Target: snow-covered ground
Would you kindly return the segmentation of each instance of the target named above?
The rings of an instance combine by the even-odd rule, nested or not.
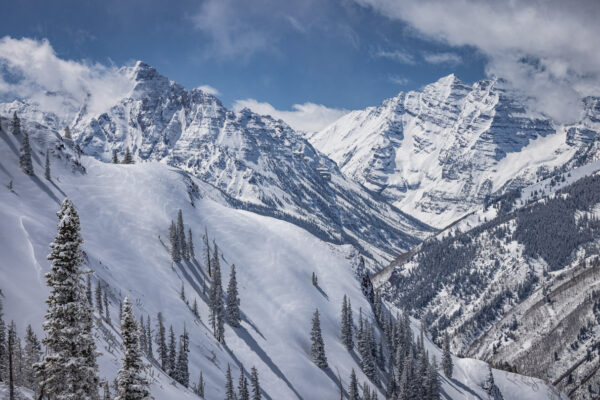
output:
[[[29,127],[33,139],[35,177],[25,176],[18,167],[18,140],[4,130],[0,135],[0,279],[6,319],[16,321],[20,336],[29,323],[40,336],[48,289],[44,277],[50,266],[45,256],[56,231],[56,213],[63,198],[69,195],[80,213],[87,267],[92,270],[93,287],[98,279],[108,284],[112,328],[104,324],[96,332],[100,353],[100,376],[112,381],[120,364],[121,353],[117,319],[119,300],[127,295],[132,299],[137,317],[150,315],[155,325],[157,312],[163,312],[167,325],[172,323],[177,335],[187,326],[191,341],[190,365],[191,381],[195,383],[201,370],[206,381],[206,399],[223,398],[226,365],[231,363],[236,380],[242,363],[247,369],[256,365],[266,399],[329,399],[338,397],[338,371],[346,388],[351,370],[355,369],[361,382],[365,380],[354,355],[345,350],[339,338],[341,301],[344,294],[350,297],[356,315],[361,307],[365,315],[372,317],[369,306],[362,294],[354,272],[359,262],[357,253],[350,245],[332,245],[287,222],[227,207],[217,189],[178,170],[159,163],[128,165],[107,164],[82,155],[80,161],[86,172],[82,173],[67,156],[75,153],[50,131]],[[226,328],[226,346],[216,343],[208,326],[208,312],[201,286],[206,272],[201,261],[201,235],[206,230],[222,251],[223,282],[227,282],[231,263],[236,265],[243,317],[242,328]],[[477,384],[486,371],[482,362],[457,359],[456,380],[443,380],[443,391],[451,399],[483,398]],[[182,208],[185,225],[193,230],[198,262],[172,265],[167,249],[168,226]],[[540,382],[507,374],[497,381],[507,399],[553,399],[551,391]],[[310,321],[315,308],[319,309],[330,371],[319,370],[310,359]],[[191,399],[196,397],[153,367],[151,371],[153,396],[157,399]],[[189,303],[198,300],[201,320],[196,320],[180,296],[182,281]],[[52,182],[43,178],[43,151],[51,150]],[[312,271],[318,275],[319,288],[311,284]],[[429,342],[430,352],[440,352]],[[12,191],[6,187],[12,181]]]

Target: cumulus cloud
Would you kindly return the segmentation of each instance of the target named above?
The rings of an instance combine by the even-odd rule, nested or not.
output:
[[[454,65],[461,64],[462,60],[461,56],[455,53],[449,52],[431,53],[427,52],[423,54],[423,58],[427,63],[434,64],[449,64]]]
[[[47,40],[18,39],[3,37],[0,41],[0,95],[4,100],[19,99],[28,100],[39,104],[42,110],[53,112],[62,117],[68,117],[67,114],[76,112],[86,102],[89,111],[95,113],[101,112],[132,89],[131,80],[120,70],[113,66],[105,66],[100,64],[65,60],[59,58]]]
[[[520,90],[531,100],[531,105],[563,122],[571,121],[579,116],[579,100],[584,96],[600,94],[600,23],[600,3],[596,0],[582,0],[567,2],[560,0],[502,1],[448,0],[354,0],[360,4],[370,7],[391,18],[404,21],[425,36],[452,46],[471,46],[482,52],[487,58],[487,73],[491,76],[499,76],[507,79],[513,88]]]
[[[415,58],[412,54],[406,51],[402,50],[378,50],[375,54],[376,57],[385,58],[401,63],[410,65],[414,65],[416,63]]]
[[[299,131],[310,132],[315,132],[319,131],[335,121],[348,112],[348,110],[331,108],[318,104],[308,102],[303,104],[296,104],[292,106],[292,110],[278,110],[270,104],[265,102],[260,102],[254,99],[236,100],[233,109],[237,111],[247,108],[258,114],[265,115],[269,115],[277,119],[281,119],[294,129]]]
[[[209,85],[202,85],[197,88],[205,92],[214,96],[216,96],[220,94],[219,90]]]
[[[410,81],[408,78],[400,76],[395,75],[391,75],[388,80],[395,84],[402,86],[407,85]]]

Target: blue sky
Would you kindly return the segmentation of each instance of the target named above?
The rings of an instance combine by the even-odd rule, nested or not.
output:
[[[222,100],[231,107],[235,100],[251,98],[268,102],[279,109],[289,109],[293,104],[311,102],[337,108],[354,109],[376,104],[402,90],[418,88],[452,72],[469,82],[483,78],[483,57],[472,48],[447,46],[424,37],[401,21],[388,19],[371,8],[349,1],[210,1],[202,2],[181,0],[175,1],[60,1],[61,7],[55,2],[45,1],[19,0],[4,4],[0,19],[0,36],[24,37],[49,40],[58,56],[65,59],[88,60],[121,65],[140,59],[156,67],[165,75],[189,88],[207,84],[217,89]]]
[[[58,2],[43,0],[19,0],[4,3],[0,16],[0,97],[6,99],[8,93],[23,97],[31,96],[35,88],[58,88],[75,85],[77,80],[69,76],[74,67],[84,78],[95,77],[102,86],[98,64],[111,68],[134,64],[134,60],[144,60],[165,75],[189,88],[207,85],[215,89],[226,105],[237,109],[243,106],[284,119],[298,129],[317,130],[346,111],[375,105],[401,91],[417,89],[452,72],[468,83],[487,77],[499,76],[506,79],[512,89],[521,93],[531,108],[564,122],[575,120],[579,114],[581,97],[600,94],[600,2],[596,0],[532,0],[525,2],[510,0],[184,0],[62,0]],[[3,71],[16,69],[35,84],[16,86],[7,81]],[[51,77],[43,63],[72,60],[58,69],[68,74]],[[42,49],[45,58],[36,58],[35,46]]]

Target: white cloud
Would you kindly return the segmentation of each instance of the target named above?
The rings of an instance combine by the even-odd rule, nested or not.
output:
[[[600,25],[598,21],[600,14],[600,2],[593,0],[584,1],[540,0],[525,2],[513,0],[501,1],[449,0],[354,0],[359,3],[373,8],[389,18],[403,20],[425,36],[453,46],[473,46],[488,58],[487,74],[506,78],[514,88],[521,90],[532,100],[532,105],[562,121],[572,120],[578,117],[579,98],[600,93]]]
[[[400,63],[412,65],[416,63],[413,55],[403,50],[392,50],[388,51],[384,50],[378,50],[374,55],[378,57],[390,59]]]
[[[0,94],[5,99],[24,99],[38,103],[42,110],[53,112],[64,117],[75,112],[86,102],[89,111],[93,113],[101,112],[132,89],[132,82],[122,71],[112,66],[59,59],[47,40],[17,39],[3,37],[0,41],[0,89]]]
[[[432,64],[449,64],[456,65],[462,63],[462,59],[459,54],[448,52],[441,52],[439,53],[423,53],[423,57],[426,62]]]
[[[296,104],[292,106],[292,110],[278,110],[270,104],[265,102],[260,102],[254,99],[236,100],[233,109],[237,111],[247,108],[258,114],[265,115],[269,115],[277,119],[281,119],[297,131],[314,132],[319,131],[335,121],[348,112],[349,110],[329,108],[323,105],[308,102],[303,104]]]
[[[220,94],[219,90],[209,85],[200,85],[202,86],[198,86],[197,88],[209,94],[214,96],[218,96]]]
[[[391,75],[393,76],[389,76],[389,80],[393,83],[402,86],[406,85],[411,81],[407,78],[395,75]]]

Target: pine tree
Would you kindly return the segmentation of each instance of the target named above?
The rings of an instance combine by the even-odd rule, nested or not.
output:
[[[176,370],[176,361],[177,359],[175,335],[172,325],[170,327],[169,339],[168,358],[168,372],[169,376],[175,379],[177,371]]]
[[[96,307],[100,316],[101,317],[102,317],[103,311],[102,288],[100,279],[99,281],[98,279],[95,292],[96,302]]]
[[[353,347],[352,330],[351,326],[349,325],[350,321],[348,314],[349,313],[347,296],[344,295],[342,304],[341,325],[341,334],[342,342],[348,350],[352,350]]]
[[[105,312],[105,318],[109,326],[112,326],[110,317],[109,304],[107,296],[107,291],[105,288],[103,295],[104,310]]]
[[[47,334],[43,341],[47,352],[42,362],[36,366],[47,396],[53,399],[65,399],[94,400],[98,398],[99,381],[97,376],[96,349],[93,333],[93,316],[87,301],[81,275],[82,254],[79,217],[71,201],[67,198],[63,202],[60,210],[57,214],[59,219],[58,232],[53,243],[50,244],[51,252],[48,258],[52,263],[51,271],[46,276],[51,295],[47,299],[48,308],[43,327]]]
[[[447,331],[444,336],[443,350],[442,361],[442,367],[444,374],[447,378],[451,378],[453,371],[453,366],[452,357],[450,351],[450,342],[448,334],[447,335]]]
[[[30,324],[26,328],[24,352],[23,385],[37,393],[38,381],[36,378],[33,366],[40,361],[42,352],[41,351],[41,345]]]
[[[204,257],[207,270],[209,277],[212,277],[211,258],[210,248],[208,234],[206,229],[203,237],[204,245],[204,252],[203,257]]]
[[[259,380],[258,373],[257,369],[253,366],[251,370],[251,376],[252,396],[252,400],[261,400],[261,393]]]
[[[360,400],[359,396],[359,392],[357,378],[354,369],[352,369],[350,378],[349,391],[349,400]]]
[[[224,308],[222,296],[221,276],[218,247],[215,242],[214,246],[212,264],[213,273],[209,295],[209,301],[210,313],[209,318],[212,325],[214,337],[220,342],[224,344]]]
[[[194,247],[193,243],[192,232],[191,228],[188,229],[187,246],[188,258],[192,260],[196,259],[195,258],[195,254]]]
[[[503,396],[500,390],[496,384],[494,379],[493,372],[490,366],[488,364],[488,373],[487,377],[482,386],[482,387],[487,393],[489,398],[495,400],[503,400]]]
[[[91,278],[89,272],[86,277],[86,297],[88,301],[88,303],[91,309],[93,306],[93,300],[92,295]]]
[[[104,395],[103,400],[112,400],[108,381],[105,381],[104,383],[104,387],[103,392],[104,390]]]
[[[158,329],[156,338],[156,342],[158,347],[157,349],[163,371],[168,372],[168,350],[166,342],[166,333],[163,319],[161,311],[157,315],[157,321]]]
[[[182,211],[180,208],[178,212],[177,223],[177,232],[176,236],[179,243],[180,254],[183,259],[188,259],[187,247],[183,220]]]
[[[248,383],[247,379],[245,375],[245,371],[243,365],[241,367],[239,380],[238,383],[238,400],[250,400],[250,397],[248,389]]]
[[[226,382],[225,386],[226,394],[225,400],[237,400],[236,398],[232,377],[230,365],[228,364],[227,368],[226,377]]]
[[[17,342],[16,327],[13,320],[11,322],[8,331],[7,349],[8,361],[8,371],[7,378],[9,389],[9,399],[12,400],[16,399],[15,387],[17,386],[16,367],[15,369],[16,359],[16,350]]]
[[[144,321],[143,314],[141,317],[140,315],[140,320],[138,326],[138,333],[140,349],[143,353],[147,353],[147,345],[148,339],[146,333],[146,327]]]
[[[114,164],[118,164],[119,162],[117,152],[116,150],[113,150],[112,155],[112,163]]]
[[[180,295],[181,301],[182,299],[185,303],[186,301],[185,289],[184,285],[183,280],[181,283]]]
[[[146,320],[146,327],[147,347],[147,355],[149,359],[153,359],[153,350],[152,339],[151,320],[150,316],[148,313]]]
[[[18,117],[16,112],[13,113],[13,118],[11,122],[11,132],[16,136],[20,135],[21,131],[20,119]]]
[[[51,180],[50,160],[49,156],[49,153],[47,150],[45,157],[45,173],[44,175],[46,180]]]
[[[170,251],[172,260],[177,263],[181,262],[181,258],[180,243],[177,236],[177,229],[173,220],[169,229]]]
[[[64,130],[64,138],[67,139],[71,140],[72,138],[71,132],[69,127],[67,125]]]
[[[193,314],[196,318],[200,318],[198,306],[196,297],[195,299],[194,297],[194,301],[192,309]]]
[[[201,370],[198,382],[195,387],[194,389],[194,393],[198,396],[202,398],[204,398],[204,391],[205,385],[202,372]]]
[[[233,327],[239,327],[241,319],[239,306],[240,304],[240,300],[238,296],[236,273],[235,265],[233,263],[231,267],[230,277],[227,290],[226,316],[228,324]]]
[[[364,382],[363,385],[363,399],[368,399],[370,400],[371,396],[371,393],[370,388],[367,383],[368,382]]]
[[[117,382],[117,395],[116,400],[141,400],[149,398],[149,382],[144,376],[144,371],[145,367],[142,360],[142,355],[140,351],[139,340],[138,336],[139,332],[135,319],[132,305],[128,297],[125,297],[121,322],[121,331],[123,339],[123,345],[125,349],[122,366],[118,373]]]
[[[318,309],[316,309],[312,319],[311,340],[311,357],[313,361],[319,368],[324,369],[328,368],[327,358],[326,357],[324,343],[322,336],[320,324],[319,315]]]
[[[318,286],[318,279],[316,274],[314,273],[316,272],[312,272],[312,283],[314,286]]]
[[[189,335],[184,325],[184,329],[183,333],[180,337],[180,342],[177,363],[177,381],[184,386],[187,387],[189,386],[189,369],[188,364],[189,342]]]
[[[33,175],[34,173],[31,155],[31,149],[29,139],[29,135],[25,132],[24,132],[21,146],[20,150],[20,154],[19,161],[20,167],[25,174],[29,175]]]
[[[427,392],[428,400],[440,400],[440,384],[438,372],[437,370],[438,368],[437,362],[435,356],[433,356],[428,370],[427,377]]]
[[[8,360],[7,357],[7,338],[6,325],[3,319],[3,304],[1,296],[0,298],[0,382],[6,382],[5,376],[6,376]]]
[[[126,149],[125,154],[123,159],[122,164],[133,164],[133,160],[129,147],[126,147]]]

